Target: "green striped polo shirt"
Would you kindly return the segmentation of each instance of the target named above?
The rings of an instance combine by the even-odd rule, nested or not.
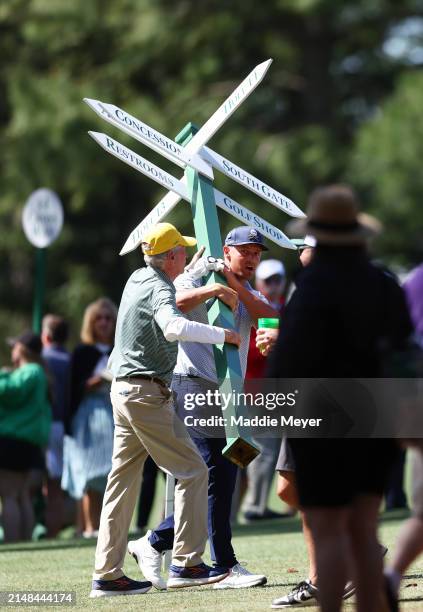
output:
[[[137,270],[129,277],[123,292],[116,325],[115,344],[109,360],[108,366],[115,378],[142,375],[148,375],[157,377],[170,384],[177,356],[178,342],[168,342],[163,335],[162,329],[170,318],[177,317],[184,317],[177,307],[175,297],[176,290],[171,280],[161,271],[148,266]]]

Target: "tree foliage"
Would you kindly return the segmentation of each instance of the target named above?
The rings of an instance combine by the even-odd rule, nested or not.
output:
[[[423,73],[410,72],[401,78],[394,94],[385,102],[372,120],[363,125],[358,135],[351,167],[352,180],[366,192],[370,210],[385,223],[385,232],[381,238],[381,248],[405,266],[420,263],[423,258],[423,209],[421,203],[423,191],[423,174],[421,170],[421,161],[423,157],[423,125],[422,120],[423,98]]]
[[[420,81],[413,73],[404,81],[397,79],[410,68],[409,56],[398,57],[385,51],[398,26],[423,15],[422,0],[268,0],[263,7],[250,0],[188,2],[184,0],[72,0],[11,0],[0,5],[0,225],[2,238],[0,244],[0,334],[29,322],[33,287],[34,250],[23,237],[20,212],[31,191],[43,185],[59,193],[65,208],[65,229],[57,241],[49,250],[47,308],[59,310],[71,318],[75,326],[87,301],[104,292],[117,301],[128,273],[140,263],[138,255],[116,256],[128,234],[164,194],[161,188],[104,152],[86,135],[89,129],[107,132],[178,177],[181,170],[101,121],[81,100],[86,96],[114,103],[172,137],[190,120],[200,126],[256,64],[272,56],[274,62],[264,81],[209,144],[216,150],[286,194],[304,209],[308,191],[318,183],[354,177],[382,219],[395,220],[399,236],[407,235],[408,247],[390,231],[381,245],[384,255],[400,255],[410,262],[421,256],[421,243],[417,235],[423,214],[417,214],[420,186],[417,169],[419,146],[416,125]],[[281,227],[289,220],[229,179],[218,176],[217,187]],[[191,231],[188,203],[181,203],[169,217],[185,231]],[[392,217],[392,194],[403,199],[403,214]],[[221,214],[223,232],[236,222]],[[383,103],[383,120],[376,114]],[[414,60],[412,71],[416,72],[420,64]],[[378,180],[372,181],[372,163]]]

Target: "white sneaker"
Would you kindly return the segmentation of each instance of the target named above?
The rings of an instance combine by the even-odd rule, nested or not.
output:
[[[137,540],[128,542],[128,552],[135,560],[146,579],[150,581],[157,590],[167,590],[166,582],[161,576],[162,554],[155,550],[150,544],[148,539],[151,533],[150,529],[144,537]]]
[[[318,592],[317,588],[308,580],[304,580],[299,583],[286,595],[273,601],[270,608],[284,608],[318,606],[317,594]]]
[[[244,567],[239,563],[238,563],[230,569],[227,577],[220,581],[214,584],[213,588],[216,589],[243,588],[258,586],[266,584],[267,579],[264,575],[252,574]]]

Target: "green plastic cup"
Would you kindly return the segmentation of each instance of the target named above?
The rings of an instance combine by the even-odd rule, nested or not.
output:
[[[277,318],[259,318],[258,321],[258,328],[265,328],[278,329],[279,327],[279,319]],[[261,353],[263,352],[261,348],[259,349]]]
[[[259,318],[258,321],[258,328],[267,328],[278,329],[279,327],[279,319],[277,318]]]

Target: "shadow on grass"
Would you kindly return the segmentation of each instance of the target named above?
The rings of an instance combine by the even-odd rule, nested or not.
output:
[[[302,531],[301,522],[298,516],[289,517],[282,519],[262,520],[249,524],[238,524],[232,527],[233,533],[239,536],[280,533],[297,533]],[[410,517],[410,511],[407,509],[398,510],[385,512],[380,515],[379,522],[384,523],[405,520]]]
[[[56,540],[42,540],[35,542],[19,543],[15,544],[7,543],[0,544],[0,553],[17,552],[27,552],[47,550],[56,550],[72,548],[94,547],[96,544],[96,539],[89,540],[79,539],[62,540],[58,539]]]
[[[301,523],[298,517],[288,517],[290,518],[266,520],[261,520],[251,524],[245,525],[236,525],[232,527],[233,534],[239,536],[264,535],[287,533],[298,533],[302,531]]]

